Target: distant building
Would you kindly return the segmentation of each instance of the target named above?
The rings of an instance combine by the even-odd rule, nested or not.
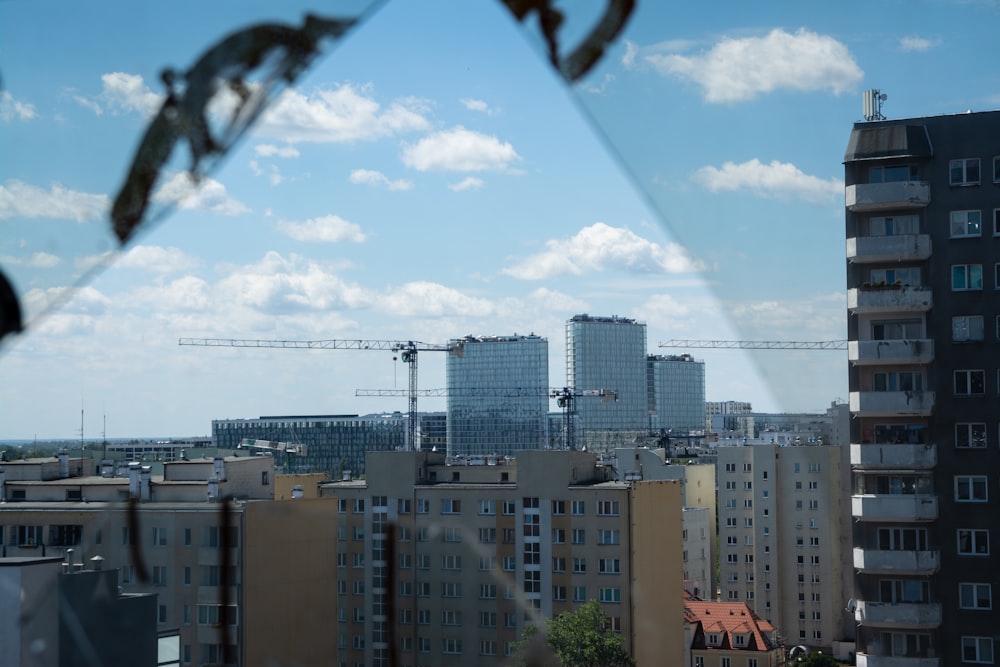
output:
[[[688,354],[676,355],[647,355],[647,372],[650,428],[654,431],[672,431],[677,434],[703,433],[705,424],[705,364]]]
[[[689,596],[684,600],[686,632],[689,640],[685,647],[689,660],[683,663],[689,667],[781,667],[785,665],[785,647],[781,642],[773,625],[760,617],[746,604],[738,602],[704,601]]]
[[[719,504],[720,586],[724,602],[745,603],[774,625],[786,643],[824,649],[828,654],[835,643],[853,636],[854,621],[845,611],[844,569],[850,570],[849,541],[844,534],[844,515],[850,513],[848,498],[843,488],[846,449],[832,445],[790,446],[751,443],[746,446],[718,446],[716,467]]]
[[[617,401],[606,401],[583,396],[575,402],[578,444],[584,445],[591,451],[604,451],[632,443],[649,432],[649,408],[646,360],[646,325],[633,319],[617,317],[595,317],[584,314],[572,317],[566,324],[566,345],[567,385],[576,392],[605,389],[617,392]]]
[[[434,665],[507,664],[526,624],[575,609],[585,601],[597,600],[640,667],[681,664],[683,647],[681,535],[681,485],[675,481],[614,481],[611,467],[598,465],[596,454],[561,450],[525,450],[515,459],[447,459],[442,453],[370,452],[366,479],[323,484],[322,493],[337,497],[339,539],[336,636],[343,663],[387,666],[390,652],[398,651],[399,664]]]
[[[515,336],[469,336],[449,342],[449,347],[462,352],[447,355],[447,452],[449,456],[498,454],[511,455],[525,449],[540,449],[546,446],[548,395],[548,339],[533,335]]]
[[[734,401],[705,402],[705,415],[706,429],[723,437],[728,434],[741,436],[753,437],[754,431],[754,423],[751,403]]]
[[[851,416],[851,462],[855,474],[854,517],[854,563],[859,591],[852,605],[859,628],[858,664],[937,666],[996,662],[1000,657],[997,607],[992,598],[1000,565],[1000,521],[996,469],[997,400],[1000,266],[997,244],[1000,233],[1000,111],[854,123],[844,157],[849,397]]]

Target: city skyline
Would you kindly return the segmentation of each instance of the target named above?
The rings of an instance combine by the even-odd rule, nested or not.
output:
[[[211,420],[262,415],[405,410],[405,400],[355,398],[358,388],[404,388],[407,370],[387,353],[178,349],[182,336],[288,339],[376,338],[440,342],[467,335],[536,334],[551,340],[549,381],[562,384],[562,324],[576,313],[634,318],[648,323],[648,354],[673,338],[821,340],[845,339],[841,175],[845,130],[860,117],[862,89],[879,87],[890,93],[884,112],[894,118],[996,107],[1000,98],[987,59],[968,59],[967,43],[987,43],[996,5],[939,3],[902,17],[891,5],[864,5],[872,24],[892,28],[870,34],[840,7],[728,7],[726,12],[641,7],[599,66],[567,95],[497,2],[465,3],[457,8],[393,0],[316,64],[192,196],[105,271],[22,337],[5,342],[0,361],[3,438],[74,437],[85,409],[85,433],[118,436],[208,433]],[[147,119],[163,95],[158,73],[165,66],[183,67],[228,31],[252,21],[277,18],[298,24],[307,3],[278,10],[251,5],[235,18],[223,7],[197,7],[197,12],[111,3],[68,9],[56,23],[31,6],[2,6],[0,56],[7,56],[0,102],[0,133],[8,159],[0,167],[0,266],[12,275],[30,310],[61,292],[70,271],[105,249],[88,246],[86,232],[99,225]],[[842,354],[823,352],[748,353],[706,350],[706,399],[748,401],[759,411],[819,411],[848,392]],[[420,366],[420,388],[444,387],[444,363],[428,361]],[[444,410],[444,402],[425,399],[420,410]],[[43,52],[35,35],[51,35]],[[185,191],[183,175],[168,184]],[[742,48],[742,63],[727,56]]]

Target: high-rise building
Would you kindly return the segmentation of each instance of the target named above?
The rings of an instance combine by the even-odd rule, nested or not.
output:
[[[626,648],[639,665],[680,665],[684,655],[681,544],[681,484],[677,481],[616,481],[610,466],[601,466],[595,453],[558,450],[528,450],[515,459],[501,458],[475,466],[468,457],[448,459],[440,452],[369,452],[366,479],[334,482],[321,486],[321,494],[337,497],[339,540],[336,633],[343,664],[387,665],[392,652],[400,665],[497,665],[508,664],[526,623],[537,623],[596,599],[608,617],[610,628],[621,633]]]
[[[697,361],[689,354],[676,355],[647,355],[647,371],[650,426],[654,431],[672,431],[676,434],[688,434],[705,431],[705,366],[703,361]]]
[[[996,390],[1000,317],[993,290],[1000,288],[1000,111],[855,123],[844,157],[845,166],[851,462],[854,472],[854,566],[858,573],[856,599],[851,603],[859,626],[858,664],[930,666],[995,662],[997,617],[991,597],[1000,567],[1000,514],[997,510],[995,443],[990,441],[997,432]]]
[[[849,566],[848,541],[843,535],[841,517],[849,505],[842,491],[841,460],[843,447],[832,445],[781,446],[769,443],[717,447],[718,461],[716,465],[718,494],[721,600],[729,602],[744,602],[776,626],[786,644],[820,648],[829,654],[834,645],[850,637],[854,619],[845,618],[842,569]]]
[[[548,340],[535,335],[514,336],[471,336],[451,341],[449,346],[462,351],[457,354],[449,354],[446,361],[447,383],[447,451],[449,456],[468,455],[512,455],[524,449],[539,449],[546,446],[548,399]]]
[[[646,325],[633,319],[617,317],[595,317],[584,314],[572,317],[566,324],[566,357],[568,386],[577,393],[603,389],[617,392],[617,401],[598,400],[583,396],[575,401],[577,446],[585,445],[590,451],[602,451],[632,443],[636,437],[647,434],[650,426],[646,368]]]

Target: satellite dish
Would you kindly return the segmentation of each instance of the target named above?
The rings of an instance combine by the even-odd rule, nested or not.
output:
[[[884,102],[885,101],[886,101],[888,97],[887,94],[883,93],[881,93],[879,97],[880,100]]]

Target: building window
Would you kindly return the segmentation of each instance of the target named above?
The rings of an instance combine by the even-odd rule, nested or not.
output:
[[[586,602],[586,586],[574,586],[573,589],[573,602]]]
[[[959,555],[983,556],[989,556],[989,531],[985,529],[960,529],[957,531],[958,549]]]
[[[965,636],[961,638],[962,650],[962,661],[970,663],[993,664],[994,660],[993,655],[993,639],[990,637],[973,637]]]
[[[442,505],[441,514],[457,514],[461,513],[461,501],[458,499],[442,499]]]
[[[566,572],[566,557],[553,557],[552,562],[552,572]]]
[[[496,584],[480,584],[480,599],[496,599],[497,588]]]
[[[985,395],[985,371],[981,370],[956,370],[954,373],[954,394],[957,396],[981,396]]]
[[[516,513],[516,501],[503,501],[503,515],[511,516]]]
[[[64,547],[78,545],[82,542],[82,525],[68,524],[70,525],[51,525],[49,528],[49,538],[48,545]],[[31,543],[36,544],[40,544],[41,534],[40,527],[34,527],[39,529],[33,533],[26,534],[27,542],[21,542],[21,544]]]
[[[610,587],[608,588],[599,588],[599,601],[603,603],[621,603],[621,589]]]
[[[1000,182],[1000,156],[993,156],[993,182]]]
[[[980,182],[980,158],[952,159],[949,164],[950,185],[966,186],[967,185],[978,185]]]
[[[955,502],[988,502],[988,487],[987,476],[956,476],[954,480],[955,494]]]
[[[462,559],[461,555],[442,555],[442,570],[462,570]]]
[[[152,571],[152,583],[156,586],[167,586],[167,568],[164,566],[153,566]]]
[[[583,516],[585,513],[585,501],[581,500],[574,500],[571,504],[571,512],[573,516]]]
[[[480,640],[480,655],[489,656],[494,656],[497,654],[496,649],[496,640]]]
[[[425,514],[429,513],[429,508],[430,504],[429,499],[419,498],[417,500],[417,514]]]
[[[619,501],[615,501],[598,501],[597,516],[619,516]]]
[[[873,269],[870,272],[870,282],[874,285],[896,285],[917,286],[921,285],[921,273],[919,268],[913,267],[908,267],[904,268],[895,268]]]
[[[567,590],[565,586],[553,586],[553,590],[552,597],[553,601],[566,601],[567,597]]]
[[[915,215],[902,215],[904,216],[880,217],[873,217],[869,219],[869,236],[875,237],[919,234],[919,216]]]
[[[600,530],[598,544],[601,545],[620,545],[620,529],[609,529],[607,530]]]
[[[552,544],[563,544],[566,542],[566,538],[565,529],[552,529]]]
[[[516,570],[517,561],[516,556],[504,556],[502,563],[502,569],[505,571],[512,572]]]
[[[964,609],[979,610],[989,610],[992,608],[991,595],[991,584],[987,583],[960,583],[960,608]]]
[[[921,372],[906,371],[893,371],[891,372],[877,372],[873,373],[873,392],[923,391]]]
[[[552,515],[565,515],[566,511],[566,500],[552,500]]]
[[[461,536],[461,529],[456,527],[446,527],[444,533],[444,542],[458,543],[462,541]]]
[[[494,544],[496,541],[496,528],[479,528],[479,542],[483,544]]]
[[[952,341],[957,342],[984,341],[984,318],[980,315],[967,315],[965,316],[957,316],[952,318]],[[1000,264],[997,264],[997,280],[1000,281]],[[998,287],[1000,287],[1000,282],[998,282]]]
[[[982,290],[983,285],[981,264],[958,264],[952,266],[952,291],[961,291]]]
[[[575,557],[573,564],[573,573],[577,574],[586,573],[586,562],[585,558],[579,557]]]
[[[621,574],[620,560],[616,558],[611,559],[599,559],[599,573],[604,574]]]
[[[981,211],[977,210],[966,210],[962,211],[952,211],[950,214],[950,236],[953,238],[968,237],[977,237],[982,236]]]
[[[452,655],[457,655],[462,653],[462,640],[450,638],[443,639],[442,652],[443,654]]]
[[[572,543],[575,545],[581,545],[585,544],[585,529],[572,529]]]

